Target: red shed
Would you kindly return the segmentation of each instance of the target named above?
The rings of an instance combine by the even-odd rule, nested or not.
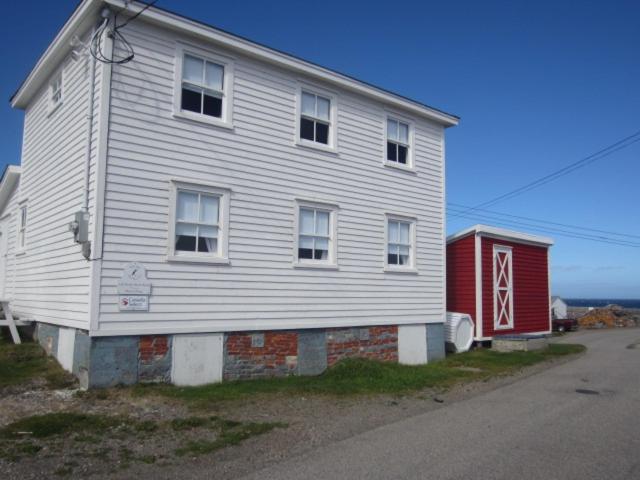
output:
[[[490,340],[495,334],[551,333],[549,250],[554,241],[548,238],[481,225],[477,225],[447,237],[447,311],[471,314],[476,329],[475,340]]]

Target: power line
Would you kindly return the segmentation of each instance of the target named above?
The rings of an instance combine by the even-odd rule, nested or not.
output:
[[[468,213],[463,210],[459,211],[453,208],[454,213],[448,213],[451,216],[474,220],[488,221],[495,224],[511,227],[520,228],[525,227],[531,230],[542,233],[563,236],[571,238],[593,241],[620,246],[624,246],[636,248],[640,248],[640,243],[608,237],[600,235],[582,234],[578,232],[524,222],[515,220],[511,220],[498,217],[473,213]]]
[[[568,165],[556,171],[542,177],[518,188],[475,206],[468,209],[469,212],[485,207],[493,205],[497,203],[514,197],[526,192],[556,180],[594,162],[602,159],[618,151],[628,147],[640,141],[640,130],[590,155]]]
[[[557,222],[510,214],[480,208],[476,208],[473,210],[500,216],[530,221],[545,224],[553,225],[575,229],[588,231],[623,237],[640,239],[640,235],[629,234],[593,228],[576,225]],[[456,206],[458,211],[465,211],[462,209],[470,209],[473,207],[453,202],[446,202],[455,209]]]

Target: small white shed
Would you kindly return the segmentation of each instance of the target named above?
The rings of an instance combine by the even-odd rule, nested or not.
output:
[[[557,296],[552,296],[551,304],[552,314],[552,319],[567,319],[567,305],[565,301],[561,297]]]

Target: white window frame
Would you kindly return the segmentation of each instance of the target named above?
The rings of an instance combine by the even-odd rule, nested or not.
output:
[[[338,230],[337,232],[339,206],[335,204],[310,200],[300,199],[296,199],[294,203],[294,219],[293,264],[294,268],[338,269],[337,252]],[[300,233],[299,234],[300,218],[300,208],[305,208],[329,212],[329,235],[328,260],[300,259],[298,254]]]
[[[416,256],[417,248],[417,217],[408,215],[389,212],[384,214],[384,255],[383,259],[384,269],[385,272],[412,273],[418,273]],[[389,221],[401,222],[410,224],[410,231],[409,235],[411,244],[410,247],[410,260],[408,265],[392,265],[388,263],[389,243],[388,237],[389,231]]]
[[[61,68],[53,77],[49,83],[47,88],[48,102],[48,114],[50,115],[54,113],[63,103],[64,99],[64,84],[63,71]],[[55,92],[59,92],[59,98],[56,102],[54,99]],[[55,85],[57,83],[59,83],[59,86],[56,90]]]
[[[295,144],[299,146],[312,148],[333,153],[337,153],[337,133],[338,125],[337,121],[338,113],[338,99],[336,94],[321,88],[312,85],[300,83],[298,86],[296,99]],[[302,114],[302,93],[304,92],[325,98],[330,101],[328,144],[324,144],[302,138],[300,134],[300,130]]]
[[[230,264],[228,253],[229,237],[229,216],[231,189],[189,180],[177,179],[170,179],[168,242],[168,253],[167,260],[171,262],[184,262],[218,264]],[[208,195],[213,195],[219,197],[218,246],[219,250],[217,254],[206,252],[190,252],[176,251],[175,247],[177,198],[179,190]]]
[[[494,330],[509,330],[514,328],[514,319],[513,284],[513,260],[512,247],[494,244],[493,247],[493,296]],[[498,289],[497,266],[498,253],[506,253],[508,258],[509,267],[508,271],[509,279],[509,284],[507,288],[509,295],[509,324],[506,326],[500,326],[498,323],[499,318],[498,311]]]
[[[233,97],[234,75],[234,62],[232,58],[197,47],[178,43],[176,47],[174,72],[173,117],[180,119],[184,119],[230,129],[233,129]],[[223,66],[224,70],[223,79],[222,106],[222,114],[221,118],[214,117],[189,111],[185,111],[181,109],[182,86],[182,74],[184,59],[184,55],[190,55]]]
[[[386,166],[412,172],[415,172],[415,157],[414,153],[415,123],[414,121],[401,115],[391,112],[387,112],[384,118],[384,129],[383,164]],[[408,144],[405,145],[408,147],[407,158],[407,164],[392,161],[387,159],[388,127],[388,121],[391,120],[408,125]],[[394,140],[390,140],[395,143],[400,143]]]
[[[27,246],[27,238],[26,234],[29,221],[29,214],[28,205],[26,200],[19,203],[17,221],[17,234],[16,251],[19,253],[25,253]]]

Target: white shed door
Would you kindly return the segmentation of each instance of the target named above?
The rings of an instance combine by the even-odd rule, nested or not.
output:
[[[493,253],[494,267],[493,275],[494,279],[494,329],[498,330],[503,329],[509,329],[513,328],[513,297],[512,266],[512,251],[510,247],[499,246],[495,245]]]

